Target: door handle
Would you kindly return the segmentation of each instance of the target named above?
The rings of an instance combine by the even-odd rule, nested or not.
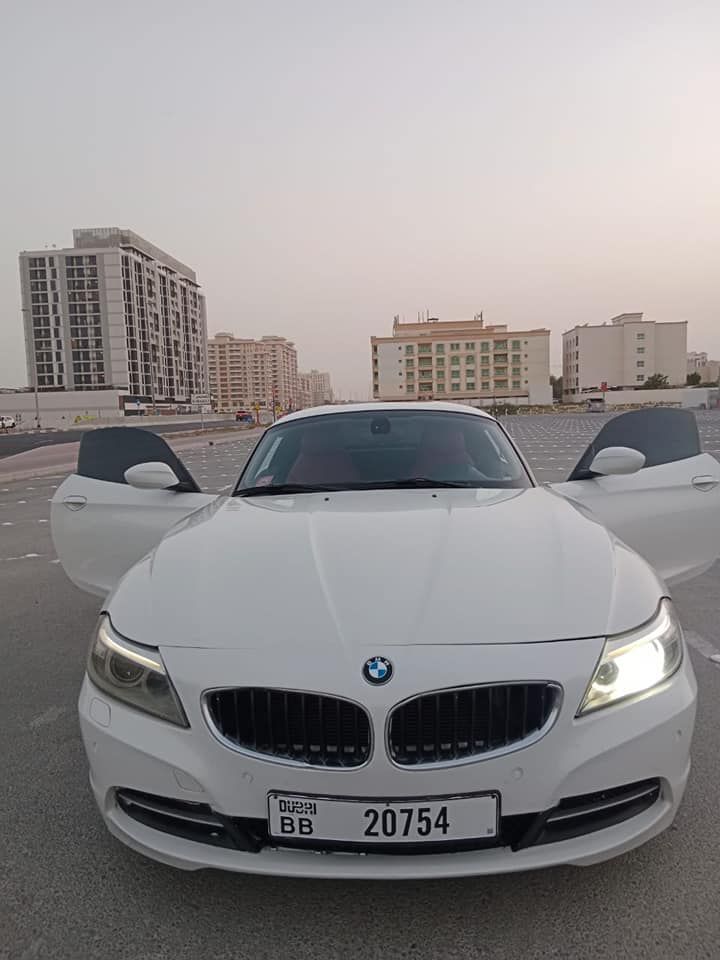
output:
[[[716,487],[720,481],[719,479],[710,475],[703,475],[692,478],[692,485],[697,489],[703,492],[709,491]]]
[[[83,508],[87,503],[87,498],[79,495],[72,495],[64,498],[63,503],[67,508],[73,511],[77,511]]]

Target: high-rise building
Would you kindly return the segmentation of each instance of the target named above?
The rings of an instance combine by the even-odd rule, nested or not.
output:
[[[552,402],[549,374],[549,329],[509,331],[506,325],[485,325],[481,316],[469,321],[443,322],[436,319],[415,323],[401,323],[396,316],[391,337],[371,337],[371,351],[373,396],[380,400],[423,399],[440,399],[464,402],[480,406],[499,401],[521,404],[546,404]]]
[[[189,402],[193,395],[208,394],[206,300],[200,291],[195,271],[129,230],[117,228],[74,229],[72,248],[21,252],[19,259],[28,377],[29,385],[37,384],[39,391],[120,389],[143,401]]]
[[[670,386],[685,385],[687,368],[687,322],[665,322],[645,321],[641,313],[623,313],[600,325],[579,325],[563,333],[563,398],[570,401],[581,399],[584,393],[613,389],[632,389],[640,386],[654,374],[666,375]]]
[[[297,368],[297,353],[293,343],[280,336],[265,336],[258,340],[246,338],[237,338],[229,332],[219,332],[208,341],[209,379],[211,394],[215,401],[216,409],[223,412],[257,407],[271,409],[274,403],[282,412],[302,407]]]
[[[303,401],[303,406],[318,406],[333,403],[333,394],[329,372],[312,369],[308,372],[299,374],[300,382],[300,390]]]

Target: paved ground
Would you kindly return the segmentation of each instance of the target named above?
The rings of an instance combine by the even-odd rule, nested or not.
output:
[[[640,850],[602,866],[584,870],[564,869],[487,879],[413,883],[335,883],[236,876],[212,872],[183,874],[142,859],[112,839],[103,829],[86,784],[86,767],[75,716],[75,701],[98,603],[70,586],[54,556],[49,531],[49,502],[61,476],[0,484],[0,957],[4,960],[91,960],[161,960],[253,958],[328,960],[339,958],[453,958],[607,960],[720,958],[720,747],[720,670],[698,651],[704,643],[720,647],[720,567],[677,592],[677,600],[695,647],[691,653],[697,671],[701,697],[692,776],[685,803],[673,829]],[[506,422],[543,480],[563,479],[605,416],[511,418]],[[222,491],[233,481],[253,441],[246,437],[225,444],[197,445],[182,456],[205,490]],[[720,451],[720,417],[709,413],[698,418],[707,448]]]
[[[76,430],[63,431],[45,430],[26,432],[14,430],[5,433],[0,433],[0,459],[41,447],[74,442],[79,442],[86,430]],[[199,419],[195,421],[187,421],[145,425],[141,421],[137,425],[159,434],[170,434],[181,431],[200,429],[203,422]],[[233,426],[235,422],[234,417],[226,420],[213,420],[208,422],[213,428]]]

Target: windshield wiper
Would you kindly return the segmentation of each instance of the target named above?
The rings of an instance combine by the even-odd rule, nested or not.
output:
[[[287,484],[265,485],[256,486],[238,490],[234,495],[242,497],[300,494],[304,493],[325,492],[329,492],[339,490],[338,486],[319,485],[312,485],[293,483],[285,483]]]
[[[468,482],[458,482],[438,480],[424,477],[414,477],[394,480],[375,481],[371,482],[353,484],[351,489],[360,490],[383,489],[415,489],[448,488],[466,489],[474,485]]]
[[[312,485],[291,483],[250,487],[238,490],[233,496],[247,497],[300,494],[304,493],[379,490],[384,489],[430,489],[434,488],[465,489],[474,488],[478,485],[468,482],[458,482],[438,480],[424,477],[414,477],[391,480],[347,482],[324,485]]]

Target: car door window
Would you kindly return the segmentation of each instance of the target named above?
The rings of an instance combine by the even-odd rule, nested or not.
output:
[[[628,447],[639,451],[645,455],[645,468],[695,457],[702,452],[696,419],[691,411],[672,408],[653,408],[644,410],[630,411],[619,415],[606,423],[584,453],[568,478],[569,481],[589,479],[597,476],[589,468],[596,454],[603,449],[616,446]]]
[[[108,482],[126,484],[124,473],[128,468],[144,462],[163,462],[172,468],[180,482],[176,489],[183,492],[200,492],[200,488],[185,466],[161,436],[144,429],[133,427],[110,427],[89,431],[83,435],[78,456],[77,475]]]

